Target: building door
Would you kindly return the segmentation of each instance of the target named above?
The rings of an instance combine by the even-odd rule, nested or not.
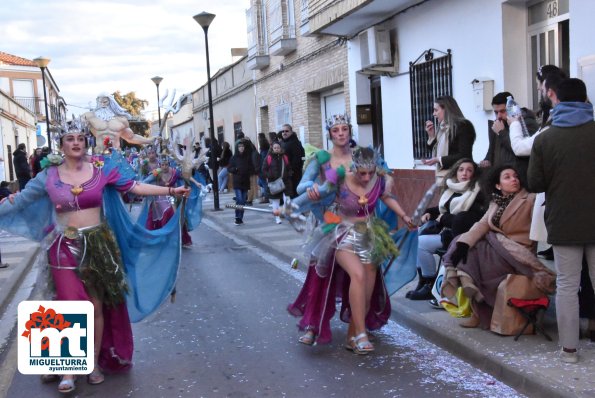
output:
[[[529,24],[528,29],[530,52],[531,67],[530,72],[532,88],[532,105],[535,110],[538,106],[540,98],[534,76],[540,66],[549,64],[557,66],[562,69],[568,74],[570,61],[569,52],[569,0],[545,0],[528,7]]]
[[[327,133],[326,128],[326,121],[330,116],[338,114],[344,114],[346,110],[345,107],[345,101],[343,93],[324,95],[323,93],[321,102],[322,110],[322,121],[323,141],[324,150],[328,150],[332,149],[332,143]]]
[[[372,76],[370,79],[371,99],[372,117],[372,122],[373,144],[374,148],[380,148],[381,154],[384,158],[383,135],[382,101],[381,90],[381,80],[380,76]]]

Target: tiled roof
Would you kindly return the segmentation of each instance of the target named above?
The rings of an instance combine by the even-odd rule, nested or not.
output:
[[[0,51],[0,64],[16,65],[23,66],[28,66],[37,67],[37,65],[31,60],[20,57]]]

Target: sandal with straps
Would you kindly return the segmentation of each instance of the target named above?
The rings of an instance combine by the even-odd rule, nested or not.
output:
[[[87,380],[88,384],[93,385],[97,385],[102,383],[105,381],[105,377],[103,373],[96,367],[95,367],[93,371],[89,374],[87,376]]]
[[[50,383],[57,381],[58,381],[61,379],[60,375],[56,374],[44,374],[40,376],[40,379],[43,384]]]
[[[370,342],[366,333],[363,332],[356,336],[351,338],[351,348],[354,353],[360,355],[366,355],[371,352],[375,350],[374,345]]]
[[[313,331],[309,330],[303,335],[299,337],[298,341],[303,344],[308,345],[313,345],[315,341],[315,336]]]
[[[60,382],[58,386],[58,390],[60,393],[64,393],[64,394],[73,392],[76,388],[75,384],[76,380],[76,375],[71,378],[66,379],[63,375]]]

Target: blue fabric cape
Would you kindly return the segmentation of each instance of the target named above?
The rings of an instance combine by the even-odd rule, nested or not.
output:
[[[106,186],[103,195],[104,215],[118,242],[122,255],[130,291],[127,297],[127,305],[131,321],[138,322],[154,312],[169,295],[175,285],[181,255],[180,216],[179,209],[163,229],[155,231],[146,230],[143,225],[133,222],[123,203],[119,192],[113,186]],[[32,240],[41,241],[55,220],[54,210],[46,190],[47,171],[45,170],[27,183],[26,188],[15,197],[15,204],[10,204],[8,200],[0,205],[0,228]],[[115,153],[104,158],[104,172],[108,173],[117,166],[121,179],[129,180],[135,178],[135,173],[122,156]]]

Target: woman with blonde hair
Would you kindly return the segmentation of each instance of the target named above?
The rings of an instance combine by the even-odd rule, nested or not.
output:
[[[433,115],[437,120],[439,124],[439,128],[437,132],[433,122],[429,120],[425,122],[425,128],[428,135],[427,148],[431,150],[433,155],[431,158],[423,160],[423,164],[428,165],[436,165],[436,176],[442,178],[457,160],[464,158],[472,158],[472,149],[476,136],[473,124],[465,118],[454,98],[450,96],[440,96],[435,101],[433,111]]]

